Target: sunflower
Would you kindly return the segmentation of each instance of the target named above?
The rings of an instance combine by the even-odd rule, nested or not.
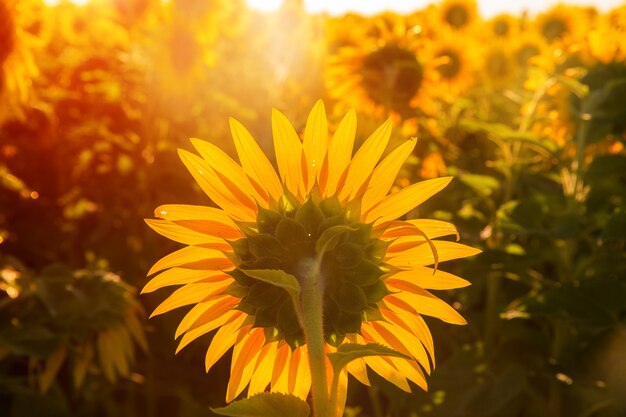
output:
[[[471,38],[465,40],[463,44],[459,44],[458,39],[454,32],[450,30],[446,30],[442,28],[437,34],[437,38],[432,41],[432,65],[436,68],[438,89],[442,90],[455,96],[469,87],[474,82],[474,72],[479,60],[476,55],[477,47]]]
[[[517,36],[519,32],[519,23],[517,19],[512,16],[508,14],[500,14],[491,19],[488,23],[489,29],[490,27],[489,35],[504,39],[510,39]]]
[[[616,13],[611,15],[605,15],[598,19],[595,26],[587,35],[587,41],[584,45],[585,49],[585,61],[588,66],[593,66],[598,63],[620,62],[626,60],[626,20],[624,25],[620,25]]]
[[[415,32],[413,26],[409,27],[403,18],[388,13],[373,20],[369,27],[361,37],[359,44],[342,48],[329,57],[329,65],[325,73],[327,89],[331,97],[337,100],[340,107],[357,108],[363,112],[379,117],[390,115],[396,115],[402,118],[412,118],[418,108],[428,114],[431,106],[429,91],[433,84],[432,78],[434,74],[427,56],[423,53],[425,40],[420,34]]]
[[[433,340],[423,316],[431,316],[453,324],[466,324],[458,312],[427,290],[461,288],[470,283],[437,268],[437,262],[474,255],[480,251],[439,237],[458,235],[453,224],[432,220],[397,220],[446,186],[452,178],[446,177],[419,182],[387,196],[396,175],[416,144],[414,139],[404,142],[381,160],[392,130],[389,119],[368,137],[352,158],[356,127],[355,111],[347,112],[331,138],[323,103],[319,100],[309,115],[302,141],[283,113],[273,110],[272,127],[278,174],[258,144],[240,123],[231,118],[231,130],[240,163],[210,143],[196,139],[190,140],[201,156],[180,149],[179,156],[199,185],[219,207],[164,205],[155,209],[156,220],[147,220],[148,225],[163,236],[188,245],[156,262],[147,275],[155,275],[143,289],[144,293],[170,286],[181,286],[154,310],[152,317],[185,306],[193,306],[177,327],[175,337],[181,337],[178,351],[202,335],[216,330],[208,349],[205,363],[207,372],[229,349],[233,349],[226,399],[229,403],[248,386],[247,396],[267,390],[294,394],[303,399],[309,395],[313,372],[324,372],[331,365],[313,366],[315,352],[332,352],[345,343],[380,343],[405,354],[409,358],[367,357],[354,361],[340,373],[339,404],[345,403],[347,372],[368,385],[367,366],[405,391],[410,391],[409,381],[426,390],[426,377],[435,363]],[[314,308],[319,308],[320,346],[313,345],[303,322]],[[289,278],[302,285],[302,298],[293,297],[277,284]],[[312,288],[319,305],[311,307],[313,297],[304,296],[306,288]]]
[[[24,28],[34,22],[33,16],[38,15],[34,10],[34,5],[29,2],[16,2],[9,0],[0,0],[0,121],[9,116],[24,117],[23,106],[33,98],[32,89],[32,80],[36,75],[38,71],[31,52],[36,46],[36,39]]]
[[[536,22],[538,32],[550,43],[556,43],[564,41],[571,41],[578,40],[581,35],[585,33],[589,23],[587,14],[581,9],[565,5],[557,5],[546,12],[538,16]]]
[[[457,30],[462,30],[471,26],[478,19],[477,4],[475,0],[444,0],[439,7],[439,20],[447,25],[451,28]]]
[[[518,69],[517,65],[513,59],[511,52],[504,43],[494,43],[487,48],[484,52],[483,61],[482,74],[485,85],[493,87],[497,89],[503,88],[513,81],[518,73]]]

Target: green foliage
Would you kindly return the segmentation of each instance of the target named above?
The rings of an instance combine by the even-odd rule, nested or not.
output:
[[[225,407],[211,409],[214,413],[225,416],[238,417],[270,417],[281,416],[308,417],[310,413],[310,409],[307,403],[296,396],[277,393],[260,393],[249,398],[233,402]]]

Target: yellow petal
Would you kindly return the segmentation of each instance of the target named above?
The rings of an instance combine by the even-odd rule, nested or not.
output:
[[[204,159],[206,160],[216,173],[220,173],[227,176],[235,188],[240,192],[250,198],[263,207],[267,208],[269,196],[265,190],[260,193],[253,187],[242,167],[233,160],[224,152],[218,147],[206,141],[194,138],[190,138],[192,144]]]
[[[432,249],[429,245],[421,245],[395,254],[385,259],[385,262],[400,269],[411,269],[433,264],[435,263],[435,259]],[[475,248],[454,242],[437,240],[430,241],[435,248],[439,262],[467,257],[475,255],[482,252]]]
[[[263,346],[256,363],[255,369],[250,381],[247,396],[249,397],[264,391],[270,383],[272,372],[276,358],[276,352],[277,342],[272,342]]]
[[[464,318],[453,308],[445,302],[427,291],[408,283],[402,282],[385,282],[391,291],[400,290],[392,295],[385,297],[385,302],[406,309],[411,306],[415,311],[421,314],[438,318],[447,323],[461,325],[467,324]]]
[[[434,343],[432,335],[427,325],[421,316],[413,309],[409,311],[397,306],[386,304],[388,308],[381,308],[380,310],[384,317],[391,323],[401,327],[417,337],[425,347],[430,356],[434,369],[435,363],[435,358]]]
[[[421,342],[417,337],[400,326],[395,326],[383,321],[369,322],[368,332],[375,331],[378,337],[385,345],[414,358],[430,375],[430,363],[425,349]]]
[[[293,127],[287,119],[280,111],[273,109],[272,116],[272,127],[275,152],[278,169],[284,185],[292,194],[296,196],[305,194],[304,186],[301,169],[302,151],[302,144],[296,132]]]
[[[364,193],[362,201],[362,212],[365,213],[372,207],[381,201],[387,194],[391,188],[401,168],[406,160],[411,154],[417,141],[414,137],[397,147],[387,156],[383,160],[374,170],[370,182],[368,190]]]
[[[374,222],[378,224],[394,220],[405,214],[425,201],[445,187],[451,181],[452,177],[442,177],[416,183],[386,197],[371,209],[364,217],[365,223]]]
[[[236,340],[237,335],[237,331],[242,325],[247,317],[247,315],[241,312],[234,311],[232,320],[227,324],[221,326],[213,337],[206,354],[205,361],[205,369],[207,373],[216,362],[232,347]]]
[[[288,380],[288,390],[294,395],[306,401],[307,397],[311,388],[311,375],[308,360],[308,350],[305,344],[295,349],[292,354],[290,365]]]
[[[205,301],[210,297],[214,296],[222,292],[229,284],[228,280],[214,282],[188,284],[176,290],[154,310],[150,317],[156,316],[180,307]]]
[[[458,241],[459,237],[457,229],[453,224],[443,221],[427,219],[411,219],[402,221],[393,221],[383,224],[384,230],[381,236],[382,239],[393,239],[405,237],[410,237],[425,240],[423,236],[417,232],[416,228],[422,232],[430,239],[434,239],[440,237],[452,235],[456,235]]]
[[[428,391],[428,388],[425,376],[422,370],[417,363],[413,360],[395,357],[385,357],[392,363],[396,369],[401,369],[404,375],[409,380],[416,384],[425,391]]]
[[[67,350],[65,346],[60,346],[46,358],[45,366],[43,372],[39,376],[39,385],[40,391],[43,395],[48,391],[67,356]]]
[[[379,127],[361,146],[350,163],[345,183],[339,194],[339,200],[352,199],[361,190],[364,184],[371,174],[383,153],[388,143],[391,132],[391,120],[389,119]]]
[[[154,215],[157,217],[174,222],[184,220],[203,220],[221,223],[236,229],[236,225],[223,209],[205,206],[176,204],[169,204],[156,207]]]
[[[350,110],[344,117],[338,126],[328,145],[328,150],[326,159],[325,159],[323,168],[327,173],[322,172],[321,176],[326,175],[326,180],[320,179],[320,184],[324,197],[330,197],[336,193],[340,178],[341,178],[349,165],[352,154],[356,131],[356,114],[354,110]]]
[[[200,187],[212,200],[236,220],[245,221],[254,221],[256,218],[256,204],[253,199],[247,196],[235,187],[228,188],[224,182],[224,177],[217,174],[205,160],[185,150],[179,149],[179,156]]]
[[[231,132],[240,161],[246,174],[262,186],[265,187],[274,200],[278,201],[284,192],[280,181],[272,165],[256,141],[242,124],[231,117],[230,122]]]
[[[371,356],[363,358],[367,365],[384,379],[406,392],[410,392],[410,388],[404,375],[389,362],[382,357]]]
[[[179,268],[175,267],[167,270],[157,275],[148,282],[141,291],[141,293],[149,293],[167,286],[182,285],[203,281],[208,282],[218,281],[230,278],[230,276],[219,270],[211,271]]]
[[[238,343],[234,347],[231,365],[231,373],[227,389],[226,398],[226,402],[231,402],[241,393],[252,377],[256,361],[265,340],[264,331],[259,328],[249,330],[244,328],[239,332],[245,332],[245,337]]]
[[[161,220],[145,219],[145,222],[156,232],[172,240],[189,245],[211,244],[215,247],[223,250],[227,250],[231,249],[230,245],[224,241],[224,239],[214,236],[201,233],[166,220]]]
[[[356,378],[360,382],[364,385],[369,386],[371,385],[369,378],[367,374],[367,370],[365,362],[361,357],[360,359],[354,360],[348,364],[346,368],[348,372]]]
[[[286,343],[282,343],[277,347],[276,361],[272,372],[271,385],[271,392],[277,392],[288,393],[288,369],[291,362],[291,347]]]
[[[187,246],[177,251],[170,253],[155,263],[148,273],[148,275],[173,267],[179,267],[191,269],[220,270],[225,270],[233,267],[233,264],[224,255],[220,250],[215,249],[211,249],[193,246]]]
[[[447,290],[451,289],[462,288],[471,285],[468,281],[455,275],[439,270],[435,271],[431,268],[423,267],[418,267],[411,269],[397,272],[388,277],[392,279],[412,283],[424,289]]]
[[[203,302],[201,302],[194,306],[185,316],[181,321],[175,332],[175,339],[177,339],[181,334],[212,322],[219,317],[238,304],[239,299],[231,296],[218,296]]]
[[[318,100],[309,114],[304,132],[303,149],[307,164],[308,177],[304,179],[307,194],[319,178],[319,172],[326,154],[328,143],[328,127],[323,100]]]

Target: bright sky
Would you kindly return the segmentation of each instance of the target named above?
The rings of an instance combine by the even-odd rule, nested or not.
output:
[[[392,10],[400,13],[414,11],[437,1],[429,0],[304,0],[306,9],[311,13],[326,12],[333,14],[342,14],[349,11],[358,12],[362,14],[374,14],[384,10]],[[479,8],[482,16],[489,17],[505,12],[517,14],[524,10],[534,13],[540,12],[558,3],[565,3],[573,5],[592,5],[603,11],[608,10],[620,4],[624,0],[520,0],[478,0]],[[283,0],[247,0],[248,5],[255,9],[265,11],[277,10]]]

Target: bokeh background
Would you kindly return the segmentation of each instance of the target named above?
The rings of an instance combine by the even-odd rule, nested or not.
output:
[[[538,12],[482,17],[472,0],[445,0],[407,12],[333,16],[307,13],[301,0],[285,0],[275,12],[251,11],[243,0],[92,0],[82,5],[34,0],[0,0],[0,414],[8,416],[103,416],[190,417],[212,415],[208,407],[223,405],[229,370],[228,357],[205,375],[204,356],[210,335],[175,354],[174,330],[183,312],[147,319],[147,313],[166,297],[162,292],[139,295],[151,263],[180,246],[153,233],[142,221],[163,203],[210,204],[177,158],[176,148],[190,148],[188,137],[204,138],[234,154],[227,123],[230,115],[243,123],[271,156],[270,108],[280,108],[300,131],[315,100],[323,97],[332,127],[350,107],[359,113],[357,142],[389,116],[395,125],[391,147],[412,136],[420,138],[395,187],[442,175],[455,175],[452,185],[408,216],[442,219],[457,224],[462,242],[483,249],[481,256],[439,266],[470,280],[473,286],[440,294],[468,319],[468,326],[456,327],[431,320],[438,362],[427,392],[404,393],[372,373],[370,389],[351,379],[346,416],[519,417],[618,417],[626,415],[626,60],[626,6],[605,7],[558,5]]]

